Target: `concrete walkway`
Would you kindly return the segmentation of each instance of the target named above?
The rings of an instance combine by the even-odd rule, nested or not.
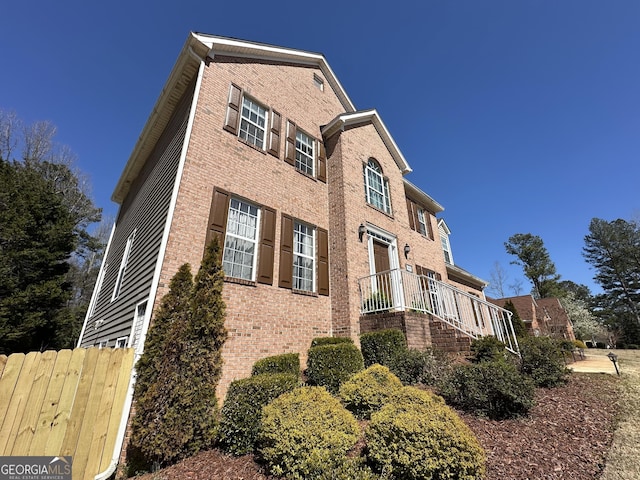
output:
[[[616,375],[615,367],[608,357],[600,355],[593,355],[585,354],[583,360],[579,360],[568,365],[568,368],[575,372],[586,373],[606,373]],[[619,363],[618,366],[620,368]]]

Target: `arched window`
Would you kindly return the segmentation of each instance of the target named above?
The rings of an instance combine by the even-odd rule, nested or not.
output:
[[[367,203],[389,214],[391,214],[388,180],[383,175],[382,169],[375,159],[370,158],[364,168],[365,196]]]

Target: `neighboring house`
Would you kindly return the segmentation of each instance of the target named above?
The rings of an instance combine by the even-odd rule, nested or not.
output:
[[[190,34],[112,195],[120,207],[78,345],[129,346],[141,351],[151,318],[178,267],[187,262],[197,271],[207,241],[216,235],[222,244],[228,338],[223,351],[225,362],[220,391],[224,393],[231,380],[249,376],[252,364],[261,357],[287,352],[300,352],[303,362],[312,339],[321,336],[349,336],[357,340],[361,332],[392,326],[404,329],[411,346],[435,345],[452,350],[468,347],[468,336],[495,334],[514,348],[509,313],[485,301],[483,291],[487,283],[454,264],[447,224],[435,218],[444,208],[404,177],[412,170],[376,110],[357,110],[321,54],[196,33]]]
[[[513,305],[529,333],[536,336],[548,336],[571,340],[575,340],[572,324],[565,310],[557,298],[553,298],[535,299],[531,294],[527,295],[512,297],[508,297],[497,299],[487,298],[491,302],[503,308],[509,300]]]

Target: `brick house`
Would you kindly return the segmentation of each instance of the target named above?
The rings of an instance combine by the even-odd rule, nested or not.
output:
[[[207,240],[217,235],[224,247],[223,264],[226,276],[223,294],[227,305],[226,327],[230,335],[222,351],[225,362],[220,388],[222,397],[231,380],[248,376],[253,363],[261,357],[288,352],[300,352],[302,362],[312,339],[319,336],[351,336],[356,342],[361,332],[393,326],[403,329],[411,347],[434,345],[451,350],[466,349],[472,336],[495,334],[515,350],[509,313],[484,300],[484,281],[454,264],[447,224],[436,217],[444,208],[404,177],[412,170],[376,110],[357,110],[323,56],[319,54],[192,32],[186,42],[111,196],[120,206],[78,346],[134,347],[140,354],[151,318],[178,267],[187,262],[198,269]]]
[[[518,314],[524,323],[529,334],[537,336],[548,336],[556,338],[571,340],[575,340],[572,324],[565,309],[557,298],[551,298],[535,299],[531,294],[527,295],[496,299],[488,298],[487,300],[501,307],[505,306],[506,302],[511,301]]]

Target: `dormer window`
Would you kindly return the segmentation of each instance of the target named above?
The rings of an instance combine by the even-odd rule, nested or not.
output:
[[[445,263],[452,265],[454,265],[449,238],[450,233],[451,233],[444,220],[440,219],[438,223],[439,234],[441,241]]]
[[[388,181],[383,175],[382,169],[375,159],[370,158],[364,166],[364,173],[365,195],[367,203],[388,214],[391,214],[391,210],[390,201]]]

